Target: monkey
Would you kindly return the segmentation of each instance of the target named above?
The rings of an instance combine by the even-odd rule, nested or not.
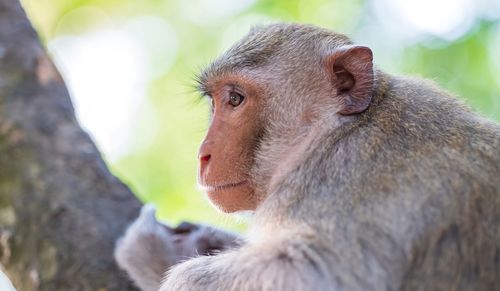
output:
[[[374,64],[371,48],[356,44],[344,35],[310,25],[289,23],[278,23],[256,27],[201,72],[198,82],[201,94],[211,102],[210,125],[199,150],[198,182],[214,206],[225,213],[252,212],[248,232],[243,239],[215,228],[208,232],[213,236],[225,235],[214,247],[222,250],[210,255],[200,255],[195,240],[206,241],[207,234],[189,230],[180,243],[186,250],[177,250],[170,233],[150,214],[142,214],[117,244],[115,255],[118,263],[143,290],[394,290],[500,290],[500,126],[474,112],[461,101],[430,81],[385,73]],[[165,274],[157,269],[157,265],[163,265]]]

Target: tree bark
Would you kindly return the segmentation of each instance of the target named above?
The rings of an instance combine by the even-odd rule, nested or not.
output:
[[[18,0],[0,0],[0,261],[4,271],[11,279],[18,290],[136,290],[123,272],[119,271],[113,259],[113,249],[117,238],[122,235],[126,227],[139,213],[140,203],[126,186],[110,173],[91,139],[78,125],[68,93],[63,81],[42,47]]]

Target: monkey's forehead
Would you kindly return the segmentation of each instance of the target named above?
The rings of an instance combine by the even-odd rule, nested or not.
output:
[[[319,54],[323,51],[332,50],[337,47],[348,44],[353,44],[347,36],[325,29],[309,25],[290,23],[277,23],[269,25],[253,27],[246,36],[241,39],[200,73],[198,77],[200,85],[206,84],[209,80],[233,71],[248,68],[254,68],[268,64],[275,57],[280,56],[286,60],[292,61],[306,55]]]

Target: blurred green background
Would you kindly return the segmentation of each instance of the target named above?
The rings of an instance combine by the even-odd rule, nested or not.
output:
[[[252,25],[283,21],[311,23],[348,34],[357,42],[371,47],[374,51],[376,64],[387,72],[417,75],[433,79],[446,88],[460,96],[486,116],[500,121],[500,1],[450,0],[429,0],[413,1],[381,0],[377,1],[345,0],[272,1],[268,0],[147,0],[22,0],[26,11],[65,78],[73,99],[79,120],[94,138],[114,173],[131,186],[140,199],[157,205],[160,217],[170,222],[177,222],[184,219],[203,221],[239,230],[244,226],[230,217],[218,214],[196,188],[196,152],[208,122],[208,105],[197,101],[193,78],[200,68],[206,65],[233,42],[243,36]]]

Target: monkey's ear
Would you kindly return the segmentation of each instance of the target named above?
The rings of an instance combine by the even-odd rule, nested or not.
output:
[[[373,56],[372,51],[367,47],[350,45],[341,47],[332,52],[327,58],[327,64],[333,84],[337,90],[337,97],[339,97],[343,105],[342,109],[339,113],[345,115],[360,113],[367,109],[371,101],[374,90]]]

